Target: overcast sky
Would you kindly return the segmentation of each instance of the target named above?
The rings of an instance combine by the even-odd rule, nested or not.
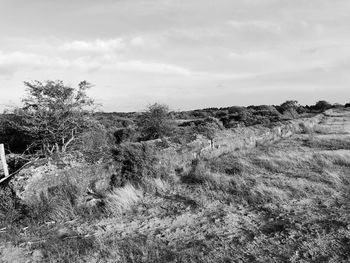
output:
[[[279,104],[288,99],[295,99],[304,104],[310,104],[322,99],[343,103],[350,102],[350,0],[98,0],[0,0],[0,108],[17,103],[24,94],[23,81],[37,80],[60,79],[73,86],[85,79],[96,86],[88,93],[107,111],[127,111],[142,110],[149,104],[155,102],[167,103],[173,110],[236,105],[265,104]]]

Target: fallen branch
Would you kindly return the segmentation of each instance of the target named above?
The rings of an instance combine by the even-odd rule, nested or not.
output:
[[[40,158],[38,157],[34,160],[30,161],[23,165],[23,166],[13,173],[4,178],[3,177],[0,181],[0,185],[1,184],[8,181],[10,179],[15,175],[17,174],[27,166],[32,163],[38,160]]]

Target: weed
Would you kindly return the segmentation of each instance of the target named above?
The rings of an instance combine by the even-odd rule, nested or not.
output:
[[[135,203],[139,201],[142,195],[142,191],[135,189],[132,185],[128,184],[124,186],[125,187],[115,189],[106,196],[105,203],[105,209],[111,214],[117,216],[130,209]]]

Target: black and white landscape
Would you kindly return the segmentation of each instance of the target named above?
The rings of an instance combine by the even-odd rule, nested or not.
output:
[[[0,262],[294,262],[350,262],[350,34],[350,2],[346,0],[92,0],[59,1],[37,0],[0,0]]]

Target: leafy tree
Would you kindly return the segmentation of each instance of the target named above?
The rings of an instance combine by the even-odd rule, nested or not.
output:
[[[332,105],[328,102],[324,100],[320,100],[322,101],[318,101],[315,105],[314,107],[316,110],[323,111],[324,111],[328,109],[332,108]]]
[[[138,121],[138,126],[142,136],[146,140],[148,140],[160,138],[171,135],[175,127],[175,124],[170,115],[169,108],[166,104],[153,103],[155,104],[150,105],[146,111],[141,115]]]
[[[85,81],[80,82],[77,89],[71,87],[66,85],[60,80],[56,81],[49,80],[44,83],[39,81],[23,82],[27,88],[27,96],[22,100],[23,106],[14,110],[13,113],[14,118],[11,118],[10,123],[13,128],[25,136],[30,136],[32,143],[29,148],[40,149],[46,154],[51,154],[54,152],[65,152],[72,142],[76,140],[83,131],[91,126],[93,122],[89,118],[89,113],[91,113],[94,103],[92,99],[87,96],[86,91],[91,88],[91,84]]]

